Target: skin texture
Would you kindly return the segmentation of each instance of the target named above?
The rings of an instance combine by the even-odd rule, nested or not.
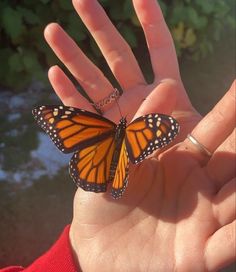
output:
[[[135,117],[152,112],[170,114],[180,122],[181,131],[174,143],[165,150],[157,152],[137,166],[130,165],[129,187],[122,199],[115,201],[107,194],[88,193],[78,188],[74,200],[74,213],[70,233],[71,242],[75,258],[84,271],[216,271],[235,260],[235,198],[236,194],[235,159],[235,83],[208,115],[202,119],[192,106],[187,96],[180,76],[177,59],[172,39],[156,0],[133,0],[134,7],[144,32],[148,46],[155,78],[152,84],[147,84],[134,56],[130,48],[114,27],[97,1],[93,0],[74,0],[73,5],[100,48],[110,68],[124,92],[118,102],[123,115],[130,121]],[[57,23],[50,23],[45,30],[45,38],[55,53],[77,80],[95,103],[110,94],[114,88],[103,74],[86,56]],[[93,111],[93,107],[78,92],[72,83],[58,66],[52,66],[49,71],[49,79],[55,91],[64,104]],[[104,107],[104,116],[116,122],[121,118],[116,103]],[[189,132],[213,154],[210,158],[201,153],[186,137]]]

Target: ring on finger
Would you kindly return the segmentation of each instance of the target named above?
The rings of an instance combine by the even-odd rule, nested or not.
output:
[[[115,88],[113,92],[111,93],[106,97],[99,101],[95,103],[93,103],[93,105],[97,111],[99,111],[103,113],[102,109],[107,105],[113,102],[119,98],[120,97],[120,93],[118,89]]]
[[[187,137],[190,142],[204,155],[208,157],[211,157],[212,156],[212,152],[211,152],[202,144],[194,137],[190,134],[188,134]]]

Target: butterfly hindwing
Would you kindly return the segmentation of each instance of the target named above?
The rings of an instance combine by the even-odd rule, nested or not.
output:
[[[114,137],[111,137],[87,147],[75,153],[70,162],[69,168],[70,174],[76,185],[87,191],[100,192],[105,192],[107,187],[107,183],[109,182],[110,169],[113,153],[115,148]]]
[[[131,122],[126,129],[126,133],[125,140],[129,157],[132,163],[137,164],[143,160],[157,149],[161,148],[165,146],[173,140],[177,134],[179,130],[179,126],[176,120],[170,116],[162,114],[148,114],[140,117]]]
[[[126,148],[125,141],[124,139],[121,147],[119,158],[115,174],[112,184],[112,188],[111,193],[113,198],[116,199],[120,198],[123,194],[127,186],[128,180],[128,170],[129,160]]]
[[[52,106],[39,106],[33,110],[33,114],[40,127],[48,134],[54,143],[62,152],[66,153],[70,153],[78,150],[93,144],[107,138],[111,134],[115,131],[116,124],[105,118],[101,116],[94,113],[79,109],[71,107],[61,106]]]

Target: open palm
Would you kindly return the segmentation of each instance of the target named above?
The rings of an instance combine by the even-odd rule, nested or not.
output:
[[[112,71],[124,92],[119,101],[122,113],[129,121],[135,116],[155,112],[170,114],[180,122],[181,131],[173,146],[160,153],[156,153],[138,166],[130,165],[129,185],[123,198],[115,202],[108,194],[94,194],[78,189],[74,201],[74,216],[71,227],[70,236],[75,255],[83,271],[200,271],[217,269],[233,259],[232,239],[224,234],[232,235],[234,215],[233,200],[234,186],[235,182],[232,164],[229,163],[226,170],[218,173],[216,167],[219,163],[219,159],[214,159],[216,154],[232,145],[234,123],[232,113],[227,113],[224,129],[220,130],[211,125],[212,115],[216,118],[226,105],[233,107],[232,90],[217,106],[192,132],[214,154],[210,162],[187,141],[183,141],[200,120],[200,116],[193,108],[186,95],[179,73],[177,60],[171,36],[163,19],[160,9],[155,0],[133,0],[135,9],[144,31],[149,49],[155,78],[153,83],[148,85],[145,81],[140,69],[130,49],[111,23],[96,0],[73,0],[74,6],[98,44]],[[112,93],[113,87],[98,68],[92,64],[73,41],[61,28],[58,24],[52,23],[45,29],[45,38],[56,54],[67,67],[95,103]],[[78,93],[73,85],[58,66],[54,66],[49,71],[49,80],[64,104],[93,111],[92,105]],[[104,110],[104,116],[116,122],[121,118],[116,104],[109,104]],[[210,137],[204,139],[207,132]],[[224,242],[224,250],[220,242]]]

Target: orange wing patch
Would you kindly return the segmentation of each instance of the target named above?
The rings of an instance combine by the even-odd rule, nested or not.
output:
[[[113,198],[117,199],[121,197],[123,194],[127,186],[128,180],[128,168],[129,160],[128,155],[126,150],[125,141],[123,141],[121,148],[120,155],[116,170],[114,180],[113,180],[111,193]]]
[[[140,121],[132,123],[127,127],[126,132],[126,138],[129,145],[131,147],[132,157],[136,158],[140,156],[142,152],[147,146],[150,140],[152,140],[153,136],[153,132],[152,132],[151,128],[146,127],[145,121],[144,120],[140,120]]]
[[[73,147],[78,145],[85,141],[89,138],[94,138],[111,130],[111,128],[110,124],[108,124],[100,120],[95,120],[89,117],[83,116],[76,116],[71,119],[71,124],[67,123],[69,125],[65,126],[65,123],[68,120],[63,120],[59,122],[58,121],[57,127],[63,127],[59,130],[58,134],[65,147],[69,149],[73,148]],[[59,123],[63,122],[63,124],[62,125]]]
[[[55,127],[58,129],[62,129],[71,125],[74,125],[72,124],[74,123],[69,120],[61,120],[61,121],[57,123]]]
[[[175,119],[169,116],[162,114],[147,114],[149,115],[142,116],[134,120],[126,129],[126,135],[125,140],[130,160],[135,164],[140,162],[156,150],[165,146],[174,139],[178,132],[179,126]]]
[[[75,153],[70,162],[70,174],[76,184],[82,188],[87,191],[102,192],[106,192],[107,184],[109,180],[109,172],[111,164],[112,157],[115,147],[115,145],[113,137],[110,137],[100,142],[95,144]]]
[[[103,117],[93,113],[86,111],[70,107],[62,106],[42,106],[33,110],[33,114],[38,123],[49,135],[52,140],[55,144],[62,152],[67,153],[73,152],[86,147],[100,141],[105,138],[114,135],[116,125],[109,120]]]
[[[96,125],[96,127],[106,128],[108,129],[110,128],[110,124],[107,122],[103,120],[99,119],[96,120],[96,124],[94,124],[94,118],[92,117],[81,115],[76,116],[72,117],[72,119],[75,123],[87,126],[92,126]]]

